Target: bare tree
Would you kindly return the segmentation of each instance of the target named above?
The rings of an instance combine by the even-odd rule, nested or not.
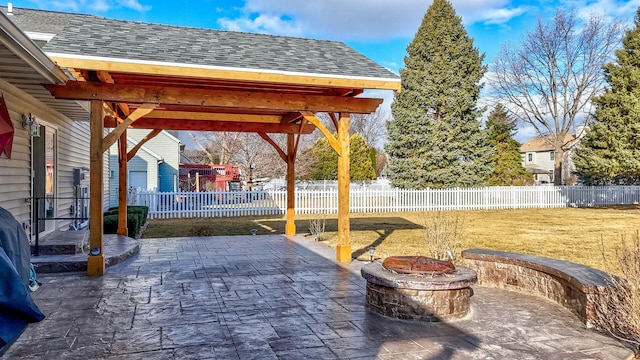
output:
[[[189,135],[200,149],[207,154],[208,160],[212,163],[228,164],[236,161],[235,156],[242,145],[242,141],[240,139],[241,133],[233,132],[189,132]]]
[[[559,9],[552,20],[547,24],[540,17],[533,30],[528,33],[518,48],[512,48],[504,44],[492,67],[494,94],[507,104],[507,108],[522,121],[529,124],[555,148],[554,184],[558,185],[562,184],[563,153],[567,144],[567,135],[577,121],[591,112],[591,98],[601,92],[605,85],[603,77],[602,66],[610,60],[615,46],[619,43],[622,27],[617,23],[608,23],[603,19],[593,16],[585,22],[579,22],[574,13]]]

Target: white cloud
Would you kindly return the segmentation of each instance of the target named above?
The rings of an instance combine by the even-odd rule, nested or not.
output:
[[[99,12],[105,12],[117,8],[126,8],[141,12],[146,12],[153,8],[149,5],[143,5],[137,0],[96,0],[92,1],[86,0],[30,0],[29,2],[35,5],[36,8],[49,9],[65,11],[69,11],[86,13]]]
[[[637,9],[640,5],[640,0],[598,0],[585,2],[576,0],[566,0],[567,6],[576,9],[576,14],[583,19],[587,19],[594,15],[611,20],[622,18],[626,21],[632,22]]]
[[[254,32],[272,34],[280,34],[292,36],[302,36],[303,32],[302,29],[298,23],[277,16],[262,14],[254,18],[240,18],[235,20],[221,19],[219,21],[220,26],[228,30],[235,31]]]
[[[220,27],[233,30],[269,32],[274,34],[298,36],[302,35],[351,40],[385,40],[413,36],[430,4],[431,3],[419,0],[345,0],[304,1],[293,0],[245,0],[239,17],[219,19]],[[529,8],[521,6],[515,7],[511,5],[511,0],[455,0],[451,3],[466,23],[484,22],[488,24],[502,24],[523,13]]]

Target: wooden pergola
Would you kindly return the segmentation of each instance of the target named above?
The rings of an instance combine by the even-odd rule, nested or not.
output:
[[[335,258],[341,262],[351,262],[351,249],[349,237],[349,184],[350,180],[349,159],[349,119],[351,113],[365,114],[374,112],[383,100],[377,98],[355,97],[368,89],[399,90],[400,82],[393,79],[364,78],[247,71],[240,69],[216,69],[156,64],[146,64],[105,59],[82,59],[57,55],[51,58],[60,66],[67,69],[77,79],[62,85],[50,85],[46,87],[57,99],[87,100],[91,103],[90,126],[90,254],[88,260],[88,275],[102,275],[105,271],[103,240],[104,153],[115,143],[119,141],[119,215],[118,234],[127,235],[126,183],[127,179],[127,160],[132,158],[140,146],[163,130],[184,130],[250,132],[256,133],[273,146],[287,166],[287,192],[286,235],[294,235],[296,231],[294,220],[294,167],[300,137],[319,128],[338,155],[338,245]],[[149,134],[134,148],[127,152],[126,132],[128,128],[149,129]],[[335,129],[327,129],[314,115],[319,112],[329,113]],[[287,149],[280,148],[269,134],[287,133]],[[105,136],[105,128],[113,129]]]

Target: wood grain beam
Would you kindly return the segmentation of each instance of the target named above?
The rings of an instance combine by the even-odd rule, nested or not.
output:
[[[97,100],[133,103],[153,103],[170,105],[206,106],[230,108],[273,110],[282,111],[341,112],[361,113],[366,114],[374,112],[383,100],[374,98],[360,98],[333,96],[293,94],[286,94],[267,92],[235,91],[156,86],[142,86],[87,82],[70,81],[63,85],[44,85],[57,99],[82,100]]]
[[[281,117],[277,115],[264,115],[242,114],[216,113],[179,111],[154,110],[146,116],[150,118],[182,120],[197,120],[220,121],[246,122],[263,123],[281,123]]]
[[[156,104],[148,104],[143,104],[133,112],[121,123],[117,125],[113,131],[106,136],[103,141],[103,147],[102,151],[104,152],[112,145],[113,145],[126,129],[130,125],[150,112],[158,105]]]
[[[304,116],[299,112],[293,112],[282,116],[281,121],[283,123],[292,123],[297,121],[301,119]]]
[[[278,144],[276,144],[274,140],[267,134],[263,132],[259,132],[258,135],[273,147],[276,151],[283,161],[287,162],[287,154],[282,150]]]
[[[138,120],[131,125],[131,128],[150,129],[179,130],[209,131],[246,132],[283,133],[289,133],[294,134],[299,133],[301,124],[286,124],[254,123],[243,123],[223,121],[178,120],[149,118],[145,117]],[[118,126],[116,118],[111,117],[106,117],[104,123],[105,128],[112,128]],[[310,134],[315,130],[315,126],[307,124],[302,131],[303,134]]]
[[[109,59],[87,59],[66,57],[61,54],[49,54],[50,58],[61,67],[97,70],[105,70],[116,72],[154,75],[159,76],[193,77],[197,78],[255,82],[262,83],[271,83],[293,85],[307,85],[312,86],[363,89],[379,89],[401,91],[400,79],[352,78],[321,76],[314,74],[298,74],[276,73],[254,71],[193,67],[169,65],[134,63],[129,63],[122,61],[113,61]]]
[[[340,156],[342,151],[339,143],[335,136],[319,121],[313,113],[304,111],[305,112],[300,112],[304,115],[304,119],[311,123],[323,133],[336,153]]]

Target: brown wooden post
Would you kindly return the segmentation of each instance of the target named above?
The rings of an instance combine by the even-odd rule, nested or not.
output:
[[[105,262],[103,248],[103,199],[104,193],[103,176],[103,123],[104,113],[102,100],[91,100],[90,128],[90,192],[89,237],[90,251],[87,264],[87,274],[91,276],[102,276],[105,272]]]
[[[286,218],[287,216],[285,235],[292,236],[296,234],[295,217],[295,166],[294,168],[295,160],[295,141],[294,134],[288,134],[287,141],[287,211]]]
[[[119,235],[128,236],[127,219],[128,216],[127,211],[127,187],[128,189],[127,180],[127,134],[126,129],[118,139],[118,151],[119,173],[119,183],[118,206],[118,225],[117,234]]]
[[[341,152],[338,158],[338,242],[336,250],[336,259],[340,262],[351,262],[352,256],[351,252],[350,237],[349,203],[350,181],[350,144],[349,140],[350,122],[350,114],[346,113],[340,113],[338,123],[338,140],[340,144]]]

